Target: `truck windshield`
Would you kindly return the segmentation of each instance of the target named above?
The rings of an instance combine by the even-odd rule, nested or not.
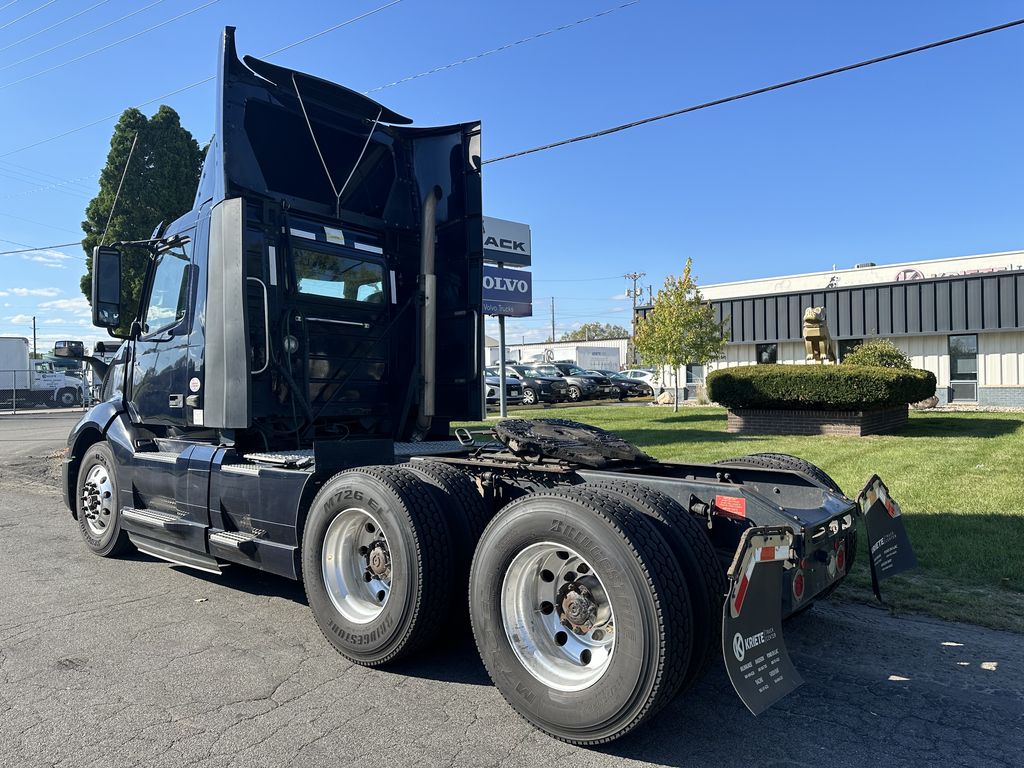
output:
[[[305,248],[293,248],[297,288],[300,293],[315,296],[370,303],[383,303],[384,268],[382,264],[346,255],[331,253]]]

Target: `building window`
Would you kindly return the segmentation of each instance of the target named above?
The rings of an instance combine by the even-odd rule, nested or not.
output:
[[[757,364],[773,364],[778,362],[778,345],[774,343],[769,344],[756,344],[756,360]]]
[[[840,362],[852,351],[863,343],[863,339],[843,339],[838,341],[838,357]]]
[[[978,371],[977,354],[978,350],[976,334],[958,335],[949,337],[950,379],[950,401],[977,401],[977,391]]]

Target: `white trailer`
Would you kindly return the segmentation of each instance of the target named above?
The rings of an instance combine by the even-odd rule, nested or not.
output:
[[[22,337],[0,337],[0,403],[14,407],[18,405],[30,406],[44,404],[53,407],[63,406],[70,407],[86,402],[86,384],[81,378],[69,375],[58,369],[49,361],[30,359],[28,338]]]

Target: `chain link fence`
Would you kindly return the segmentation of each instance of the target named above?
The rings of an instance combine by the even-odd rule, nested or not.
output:
[[[15,413],[52,408],[87,408],[96,397],[96,390],[86,378],[59,371],[53,372],[41,372],[37,367],[22,370],[0,369],[0,413]]]

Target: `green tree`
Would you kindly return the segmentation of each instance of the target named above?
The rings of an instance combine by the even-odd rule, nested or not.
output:
[[[621,326],[609,323],[589,322],[572,331],[563,334],[560,341],[580,341],[625,338],[629,336],[629,331]]]
[[[688,364],[704,366],[720,357],[725,343],[722,324],[716,321],[712,306],[703,299],[692,271],[692,259],[687,258],[682,277],[668,276],[656,295],[651,309],[643,319],[637,321],[634,343],[641,360],[648,365],[671,368],[675,375],[674,410],[678,410],[678,386],[680,369]]]
[[[92,251],[95,245],[146,239],[160,222],[169,223],[191,209],[199,179],[204,153],[189,131],[181,126],[179,115],[170,107],[162,105],[150,119],[135,108],[124,110],[114,130],[106,163],[100,174],[98,194],[87,205],[82,228],[85,233],[82,245],[86,253],[86,272],[79,285],[85,296],[91,299]],[[136,314],[147,263],[147,250],[137,247],[124,247],[122,261],[123,299],[122,314],[127,325]],[[111,219],[111,211],[123,173],[124,181]]]
[[[907,355],[901,350],[889,339],[870,339],[856,346],[843,357],[842,364],[861,365],[905,369],[911,369],[911,362]]]

